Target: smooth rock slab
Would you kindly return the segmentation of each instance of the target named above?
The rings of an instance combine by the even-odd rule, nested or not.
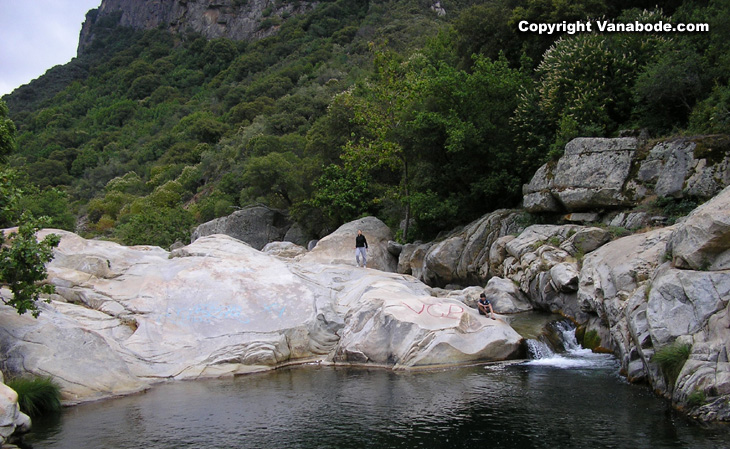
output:
[[[51,375],[61,383],[65,402],[72,403],[131,393],[168,379],[190,379],[240,374],[271,369],[288,364],[315,360],[330,363],[372,364],[397,368],[440,366],[469,362],[500,360],[518,355],[521,339],[505,322],[480,319],[476,312],[457,300],[433,298],[429,287],[411,276],[320,262],[315,259],[286,259],[263,253],[236,239],[222,235],[206,236],[170,253],[155,247],[125,247],[108,242],[86,240],[64,231],[42,231],[39,236],[52,232],[62,235],[55,259],[48,265],[49,281],[58,288],[52,304],[42,303],[41,317],[20,316],[9,306],[0,307],[0,349],[5,356],[2,366],[13,374]]]

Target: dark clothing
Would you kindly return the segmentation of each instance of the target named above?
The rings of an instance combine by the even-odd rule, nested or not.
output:
[[[356,248],[363,247],[368,248],[368,245],[366,239],[364,235],[358,235],[356,238]]]
[[[491,303],[488,299],[484,298],[480,298],[478,302],[480,304],[485,308],[490,305],[491,305]],[[486,314],[483,309],[478,307],[478,310],[481,315],[486,315]]]

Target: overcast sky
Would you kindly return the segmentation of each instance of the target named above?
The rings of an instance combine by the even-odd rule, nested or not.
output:
[[[75,57],[81,28],[86,12],[101,5],[101,0],[0,0],[0,96],[5,95],[21,85],[26,84],[42,75],[53,66],[66,63]]]

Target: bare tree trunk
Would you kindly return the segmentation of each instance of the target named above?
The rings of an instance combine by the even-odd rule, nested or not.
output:
[[[403,231],[403,239],[404,243],[407,242],[410,223],[410,202],[409,191],[408,164],[407,159],[404,159],[404,189],[405,207],[405,223]]]

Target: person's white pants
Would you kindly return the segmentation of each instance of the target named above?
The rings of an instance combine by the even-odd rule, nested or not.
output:
[[[365,247],[357,247],[355,253],[356,262],[359,267],[360,265],[360,256],[362,256],[362,260],[363,260],[362,266],[365,267],[366,265],[367,260],[366,249]]]

